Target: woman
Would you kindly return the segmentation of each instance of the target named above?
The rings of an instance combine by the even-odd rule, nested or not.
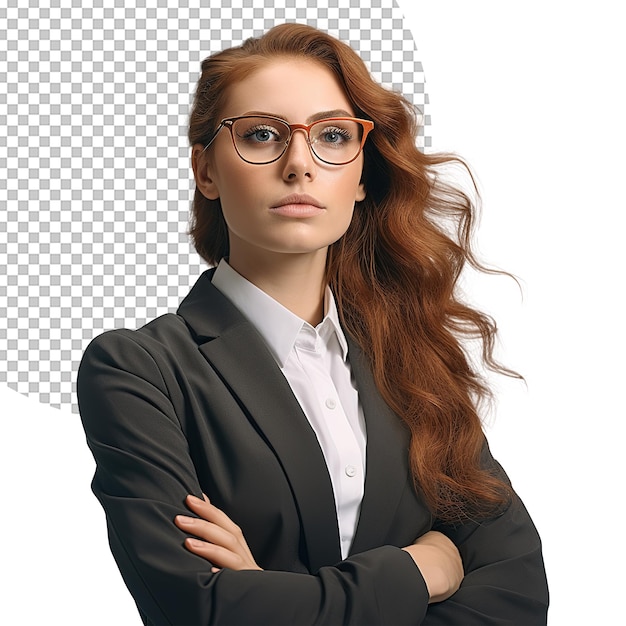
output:
[[[463,337],[483,339],[485,364],[502,371],[492,360],[493,322],[456,299],[455,284],[465,262],[477,266],[468,244],[473,205],[464,193],[439,181],[438,167],[455,161],[451,157],[422,155],[415,147],[417,124],[406,100],[374,83],[354,50],[308,26],[286,24],[204,61],[188,129],[196,184],[191,235],[199,253],[213,268],[202,275],[175,315],[165,315],[137,331],[118,330],[101,335],[87,348],[78,376],[80,414],[98,466],[92,486],[106,512],[111,549],[146,624],[545,624],[547,591],[539,538],[529,517],[486,445],[476,407],[487,392],[460,345]],[[448,234],[451,219],[458,236]]]

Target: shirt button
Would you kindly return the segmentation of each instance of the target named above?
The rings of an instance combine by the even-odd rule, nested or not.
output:
[[[327,398],[325,402],[326,406],[330,409],[334,409],[336,406],[336,402],[334,398]]]
[[[345,472],[348,477],[353,477],[356,475],[357,471],[355,466],[351,465],[347,465],[345,468]]]

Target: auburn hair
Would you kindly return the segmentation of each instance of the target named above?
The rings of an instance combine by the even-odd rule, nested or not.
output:
[[[470,192],[444,178],[441,170],[455,164],[470,173],[462,160],[451,154],[425,154],[416,146],[419,124],[415,109],[406,98],[377,84],[356,52],[349,46],[313,27],[292,23],[277,25],[262,35],[204,59],[190,118],[188,138],[191,144],[206,144],[220,123],[219,116],[229,86],[278,56],[304,58],[321,63],[337,76],[355,110],[356,116],[372,120],[375,125],[364,147],[363,181],[367,192],[365,200],[357,204],[351,224],[344,236],[329,248],[326,276],[335,296],[344,328],[368,356],[378,389],[410,431],[409,461],[415,486],[437,518],[449,522],[495,514],[508,501],[510,492],[495,468],[480,461],[486,445],[478,409],[491,394],[468,352],[468,344],[480,341],[482,362],[491,370],[518,376],[495,361],[493,354],[496,326],[491,317],[465,304],[459,296],[458,280],[465,265],[488,272],[471,251],[471,232],[479,198],[472,178]],[[198,253],[212,266],[229,254],[228,233],[218,200],[206,199],[197,188],[193,201],[190,233]]]

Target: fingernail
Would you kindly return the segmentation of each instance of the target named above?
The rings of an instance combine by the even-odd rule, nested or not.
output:
[[[194,522],[194,518],[186,517],[188,516],[179,515],[175,518],[180,524],[185,525],[192,525]]]
[[[191,538],[189,538],[186,540],[189,545],[193,547],[198,548],[202,547],[203,543],[202,541],[195,539]]]
[[[195,503],[203,503],[204,501],[199,498],[195,496],[190,494],[187,498],[191,501]]]

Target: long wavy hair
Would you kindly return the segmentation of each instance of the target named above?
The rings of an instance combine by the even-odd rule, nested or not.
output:
[[[495,362],[493,352],[496,326],[492,318],[464,303],[459,296],[459,278],[465,265],[487,272],[472,252],[471,237],[478,196],[472,181],[470,192],[443,179],[442,168],[458,164],[470,173],[458,157],[446,154],[425,154],[415,146],[419,128],[416,110],[404,97],[377,84],[354,49],[327,34],[306,25],[282,24],[255,38],[211,56],[203,61],[190,119],[188,138],[191,145],[207,143],[220,121],[218,117],[229,86],[278,56],[304,58],[323,64],[338,77],[358,117],[374,120],[375,126],[365,145],[363,177],[368,196],[357,205],[351,224],[344,236],[330,247],[327,263],[327,278],[335,296],[343,326],[365,351],[381,394],[410,430],[409,461],[415,485],[436,518],[451,522],[493,514],[508,501],[509,492],[494,468],[480,463],[485,443],[479,411],[490,392],[468,352],[468,345],[479,341],[483,365],[492,370],[515,375]],[[219,201],[206,199],[196,188],[193,202],[190,235],[199,254],[212,266],[229,253],[228,234]]]

